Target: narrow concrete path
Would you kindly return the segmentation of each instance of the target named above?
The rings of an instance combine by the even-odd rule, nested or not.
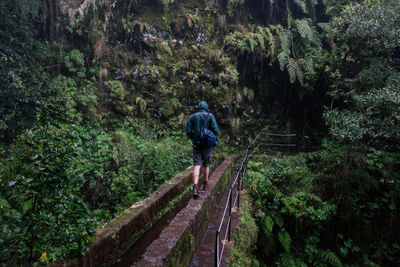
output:
[[[146,249],[142,257],[133,265],[139,267],[156,267],[167,266],[171,267],[180,266],[188,266],[191,258],[202,239],[207,229],[208,223],[213,216],[218,203],[225,191],[231,177],[232,172],[234,168],[237,156],[233,155],[226,157],[224,161],[214,170],[209,179],[209,188],[207,192],[201,191],[198,199],[190,199],[186,207],[181,210],[172,220],[166,228],[164,228],[158,238],[151,243]]]
[[[229,192],[229,188],[227,187],[222,198],[221,199],[214,208],[215,208],[215,212],[208,225],[207,230],[204,236],[196,250],[192,258],[189,267],[210,267],[214,266],[215,254],[215,250],[216,232],[220,224],[224,211]],[[222,242],[225,242],[225,246],[220,266],[226,266],[226,260],[230,253],[230,248],[235,243],[233,242],[236,228],[239,220],[239,213],[237,208],[234,208],[232,214],[231,237],[231,241],[223,240],[225,235],[228,219],[228,210],[221,230],[220,237],[221,241],[220,248],[222,248]],[[232,174],[228,183],[228,186],[230,186],[235,177],[240,166],[240,160],[238,160],[232,172]],[[237,186],[234,186],[232,192],[233,200],[234,202],[236,196],[237,190]]]

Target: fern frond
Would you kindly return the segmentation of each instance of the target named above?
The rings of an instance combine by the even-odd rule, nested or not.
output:
[[[293,83],[296,81],[296,77],[302,86],[304,82],[304,73],[302,69],[299,61],[295,59],[291,58],[288,59],[287,69],[291,83]]]
[[[264,38],[261,34],[257,33],[256,33],[253,35],[257,38],[261,48],[263,50],[265,49]]]
[[[342,263],[336,254],[336,253],[329,250],[325,250],[327,251],[322,251],[320,254],[321,259],[325,264],[329,264],[330,266],[337,267],[342,267],[343,265]]]
[[[278,266],[289,267],[307,267],[307,265],[300,259],[295,257],[293,254],[289,253],[282,253],[281,252]]]
[[[320,38],[317,30],[316,27],[312,27],[313,36],[312,41],[312,43],[316,45],[317,46],[321,46],[321,38]]]
[[[298,79],[300,84],[303,86],[304,84],[304,78],[305,74],[300,60],[296,60],[295,63],[296,61],[296,69],[295,67],[296,73],[297,79]]]
[[[326,32],[330,32],[332,30],[332,26],[331,23],[317,23],[317,26],[321,28],[322,30]]]
[[[291,238],[290,234],[286,231],[282,231],[278,233],[278,238],[282,246],[286,252],[290,252],[291,244]]]
[[[295,23],[297,30],[302,38],[305,39],[310,42],[313,40],[314,36],[313,30],[311,26],[310,25],[310,19],[300,19],[302,20],[297,19],[296,21],[295,19]]]
[[[261,34],[266,41],[271,41],[273,38],[273,36],[270,29],[267,27],[265,27],[257,26],[258,33]]]
[[[279,34],[279,40],[281,49],[287,54],[290,54],[290,50],[292,42],[292,35],[291,31],[284,29]]]
[[[295,4],[299,7],[300,7],[300,8],[304,14],[307,14],[308,9],[307,11],[307,9],[306,0],[294,0]]]
[[[274,224],[274,223],[271,217],[269,216],[265,216],[262,222],[261,227],[264,233],[264,235],[268,237],[272,232]]]
[[[287,54],[283,51],[279,53],[277,57],[278,61],[278,62],[280,66],[281,71],[283,71],[288,64],[289,59],[289,55]]]
[[[287,66],[287,70],[289,75],[290,83],[294,83],[296,81],[297,71],[296,72],[297,65],[296,61],[292,58],[289,58],[288,61]]]
[[[256,47],[257,45],[257,41],[250,37],[247,38],[247,39],[249,43],[250,47],[250,51],[253,52],[254,52],[255,45]]]
[[[146,109],[147,103],[145,100],[140,97],[137,97],[136,100],[136,104],[139,104],[140,109],[141,113],[144,113]]]
[[[274,58],[274,57],[277,53],[279,42],[279,38],[275,36],[275,37],[272,38],[270,42],[270,49],[272,58]]]
[[[313,73],[315,72],[313,60],[308,58],[304,59],[303,60],[303,65],[306,73]]]

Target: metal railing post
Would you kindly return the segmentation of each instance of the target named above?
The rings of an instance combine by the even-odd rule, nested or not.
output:
[[[216,267],[219,267],[219,232],[217,229],[216,233],[216,237],[215,250],[215,259],[214,264],[215,262],[214,266]]]
[[[244,190],[243,189],[243,182],[245,173],[246,173],[247,168],[245,165],[243,172],[242,180],[240,186],[240,191]]]
[[[243,178],[243,171],[241,171],[241,174],[239,176],[237,188],[238,194],[238,201],[237,206],[239,209],[240,205],[240,185]]]
[[[228,230],[228,241],[231,241],[231,224],[232,208],[232,187],[230,187],[230,191],[229,206],[229,210],[228,225],[229,229]]]

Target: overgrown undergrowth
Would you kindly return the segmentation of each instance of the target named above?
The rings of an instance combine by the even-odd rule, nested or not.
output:
[[[2,260],[17,264],[23,264],[32,261],[38,261],[42,254],[45,263],[66,257],[75,257],[86,252],[92,235],[97,227],[133,203],[146,197],[175,174],[190,165],[190,145],[176,137],[166,137],[162,139],[140,137],[135,129],[119,129],[109,132],[100,129],[74,125],[63,124],[56,126],[42,126],[28,131],[21,135],[9,149],[7,154],[3,154],[0,161],[1,193],[0,203],[1,209],[0,223],[3,227],[0,232],[0,245]]]
[[[241,224],[235,247],[230,266],[235,266],[236,262],[246,262],[246,266],[393,266],[400,264],[399,197],[400,190],[399,169],[399,154],[370,149],[366,151],[350,151],[344,146],[332,145],[323,151],[279,158],[266,156],[257,157],[248,164],[247,178],[247,188],[254,202],[254,208],[252,215],[256,220],[259,232],[257,241],[245,246],[250,249],[254,245],[257,249],[240,251],[241,243],[245,243],[248,228],[252,226],[252,221],[247,208],[243,211]]]

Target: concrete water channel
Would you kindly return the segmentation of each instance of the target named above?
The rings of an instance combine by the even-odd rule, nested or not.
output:
[[[240,194],[230,180],[238,181],[238,177],[242,177],[246,170],[246,164],[250,154],[250,148],[254,152],[260,146],[296,147],[293,144],[262,142],[262,136],[288,138],[297,136],[293,134],[280,134],[260,132],[248,146],[240,163],[235,167],[238,157],[237,155],[227,156],[218,166],[218,160],[214,160],[214,164],[211,168],[211,175],[209,179],[209,189],[205,192],[201,192],[198,199],[192,199],[192,167],[177,175],[153,193],[149,198],[132,206],[96,232],[88,254],[80,258],[56,263],[50,266],[137,266],[142,267],[165,266],[225,266],[232,242],[239,215],[231,196],[229,200],[229,215],[231,227],[227,227],[226,221],[229,217],[225,217],[228,205],[226,193],[230,196],[237,195],[239,201]],[[225,229],[232,229],[231,242],[228,240]],[[199,184],[201,185],[204,177],[200,177]],[[238,187],[241,185],[239,178]]]
[[[206,265],[194,265],[190,262],[195,252],[201,250],[201,243],[210,228],[209,223],[218,210],[218,204],[226,190],[238,157],[233,155],[227,157],[221,162],[216,160],[212,167],[209,182],[209,190],[201,191],[198,199],[192,199],[192,167],[174,177],[167,183],[154,192],[150,198],[135,204],[100,229],[95,235],[88,254],[81,258],[57,263],[52,266],[141,266],[145,267],[160,266],[202,266]],[[203,177],[201,177],[199,184],[203,183]],[[194,259],[198,259],[198,255],[194,255]],[[206,249],[214,250],[213,246]]]

